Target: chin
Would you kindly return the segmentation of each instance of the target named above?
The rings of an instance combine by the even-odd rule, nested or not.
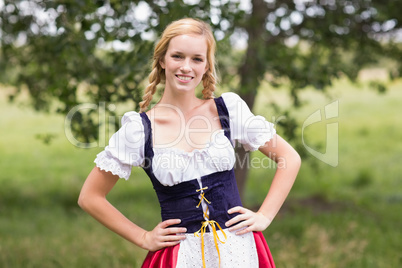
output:
[[[190,84],[192,85],[188,84],[190,85],[176,85],[173,87],[176,91],[184,93],[189,92],[194,92],[197,86],[198,85]]]

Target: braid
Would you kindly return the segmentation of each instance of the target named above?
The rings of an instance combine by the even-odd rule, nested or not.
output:
[[[203,85],[204,89],[202,90],[203,98],[206,99],[210,99],[214,97],[214,93],[215,89],[216,79],[212,72],[209,69],[204,75],[203,81]]]
[[[149,105],[152,100],[154,94],[155,94],[157,86],[160,82],[161,81],[161,77],[159,71],[157,67],[158,63],[154,61],[153,68],[153,69],[149,76],[149,84],[146,88],[143,97],[142,96],[143,101],[139,103],[140,107],[140,112],[145,112],[147,109]]]

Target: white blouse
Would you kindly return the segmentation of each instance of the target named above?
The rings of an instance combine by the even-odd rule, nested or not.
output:
[[[201,177],[213,173],[232,169],[236,160],[234,150],[235,141],[241,143],[246,150],[254,151],[271,139],[276,133],[273,124],[266,121],[264,117],[254,115],[244,101],[236,93],[223,93],[222,97],[228,110],[231,136],[231,142],[224,134],[224,130],[220,130],[212,134],[212,139],[204,149],[196,149],[191,152],[187,152],[176,148],[153,148],[154,154],[152,161],[152,169],[155,176],[162,185],[169,186],[195,179],[202,185]],[[145,137],[144,128],[140,114],[136,112],[127,112],[122,119],[122,126],[111,138],[107,147],[98,154],[95,160],[96,166],[105,171],[109,171],[118,176],[127,180],[131,173],[132,166],[144,166],[144,151]],[[245,267],[258,268],[258,258],[253,234],[249,233],[242,235],[237,235],[224,228],[223,230],[227,236],[226,243],[219,244],[220,254],[219,259],[212,232],[204,233],[205,247],[205,260],[209,267],[218,267],[220,259],[222,268]],[[186,239],[181,242],[178,254],[177,268],[202,267],[201,239],[191,234],[185,233]],[[201,200],[204,213],[208,214],[205,201]],[[218,230],[219,237],[223,238],[223,234]]]
[[[247,151],[254,151],[271,139],[276,132],[272,123],[266,121],[264,117],[258,115],[256,116],[252,113],[247,105],[237,94],[230,92],[222,94],[223,100],[228,110],[231,136],[232,141],[229,141],[224,134],[224,129],[212,134],[213,138],[206,148],[200,149],[196,149],[191,152],[187,152],[176,148],[153,148],[154,152],[154,157],[152,161],[152,168],[155,175],[161,184],[166,186],[170,186],[217,172],[233,169],[236,160],[233,145],[235,141],[240,142]],[[144,127],[142,123],[142,119],[139,113],[133,111],[125,114],[122,119],[122,126],[111,138],[107,147],[101,152],[97,156],[95,160],[96,166],[103,170],[112,172],[115,175],[128,180],[131,173],[132,166],[144,166],[144,148],[145,140]]]

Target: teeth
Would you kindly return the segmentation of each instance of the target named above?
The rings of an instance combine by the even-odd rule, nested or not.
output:
[[[192,79],[192,77],[184,76],[182,76],[178,75],[177,77],[182,80],[188,81]]]

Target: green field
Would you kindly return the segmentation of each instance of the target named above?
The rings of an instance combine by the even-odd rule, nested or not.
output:
[[[329,121],[339,125],[339,164],[334,168],[307,154],[295,185],[283,208],[271,225],[264,233],[278,268],[307,267],[363,267],[402,267],[402,145],[400,141],[402,134],[401,120],[402,80],[389,83],[389,91],[385,94],[380,94],[368,88],[364,83],[359,87],[353,86],[346,81],[338,82],[326,97],[311,90],[306,90],[301,97],[306,104],[303,108],[294,112],[301,123],[315,111],[334,101],[339,101],[339,116]],[[146,252],[124,240],[106,229],[81,210],[76,203],[81,186],[93,165],[93,160],[101,148],[84,149],[73,146],[64,135],[64,117],[33,112],[26,103],[11,104],[6,101],[6,94],[4,89],[0,95],[0,169],[0,267],[14,268],[25,267],[139,267]],[[140,168],[134,168],[131,178],[128,182],[121,180],[109,195],[109,200],[132,220],[145,228],[151,229],[159,222],[159,207],[150,182]],[[267,169],[257,168],[251,170],[243,205],[255,209],[261,203],[269,186],[273,171],[272,167]],[[288,102],[287,93],[271,89],[260,92],[255,110],[267,116],[270,112],[269,101],[273,99],[284,106]],[[305,142],[321,151],[325,146],[325,122],[320,122],[305,129]],[[54,138],[49,145],[38,139],[38,135],[52,134]],[[252,157],[262,157],[257,151]]]

